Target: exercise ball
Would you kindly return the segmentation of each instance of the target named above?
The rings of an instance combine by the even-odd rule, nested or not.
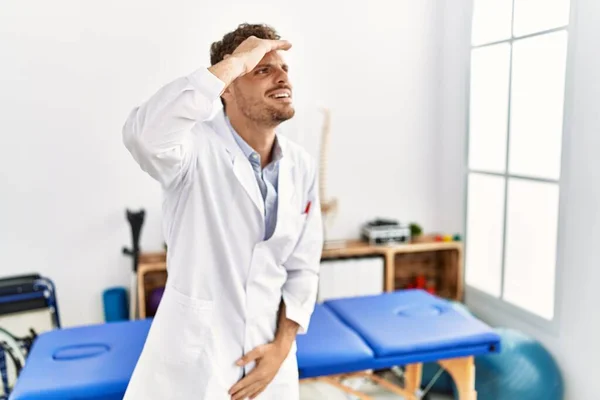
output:
[[[478,400],[564,400],[564,382],[560,369],[551,355],[540,342],[518,331],[505,328],[494,329],[501,337],[501,352],[475,357],[475,386]],[[444,371],[430,391],[437,393],[453,394],[457,398],[457,393],[452,378]],[[423,365],[423,385],[427,385],[439,369],[439,365],[431,362]]]
[[[496,331],[501,337],[501,353],[476,357],[476,388],[479,400],[536,400],[540,399],[549,400],[562,400],[564,396],[564,383],[560,369],[550,353],[544,347],[540,342],[518,331],[499,327]]]

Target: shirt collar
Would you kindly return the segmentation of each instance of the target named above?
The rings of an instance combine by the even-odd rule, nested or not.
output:
[[[236,142],[246,157],[251,161],[258,161],[260,166],[260,155],[242,138],[232,126],[229,118],[225,115],[225,120]],[[277,135],[276,134],[272,152],[272,162],[276,162],[280,160],[283,156],[283,152]]]

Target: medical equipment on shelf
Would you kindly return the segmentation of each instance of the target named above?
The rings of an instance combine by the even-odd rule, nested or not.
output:
[[[361,228],[361,234],[362,238],[372,244],[399,243],[407,243],[411,241],[411,231],[410,226],[394,220],[382,219],[375,219],[364,224]]]
[[[328,300],[317,306],[312,316],[308,333],[297,338],[297,357],[301,382],[318,378],[352,392],[335,378],[341,375],[349,376],[364,371],[404,366],[407,386],[401,389],[379,379],[376,374],[362,374],[391,390],[401,393],[409,400],[419,397],[421,364],[425,362],[438,361],[454,378],[462,400],[474,400],[473,375],[473,357],[499,351],[500,340],[493,330],[474,317],[456,310],[451,303],[419,290],[410,290],[360,297]],[[28,361],[14,390],[11,400],[41,400],[59,398],[97,399],[118,399],[122,398],[153,319],[146,319],[65,329],[40,335],[31,350]]]

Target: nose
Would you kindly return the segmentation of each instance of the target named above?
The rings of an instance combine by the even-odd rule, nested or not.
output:
[[[292,86],[289,77],[288,73],[284,70],[280,68],[279,69],[275,77],[277,85],[285,85],[290,87],[291,88]]]

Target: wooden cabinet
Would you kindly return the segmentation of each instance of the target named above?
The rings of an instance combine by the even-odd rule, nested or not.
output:
[[[137,317],[141,319],[151,316],[147,314],[148,304],[148,300],[153,290],[164,287],[167,278],[166,259],[166,252],[157,252],[155,253],[143,253],[140,255],[137,273]]]
[[[464,293],[463,284],[463,248],[462,243],[457,241],[443,242],[435,241],[432,237],[426,236],[412,243],[384,245],[371,245],[366,242],[357,240],[343,242],[338,245],[326,245],[322,255],[323,259],[370,256],[379,255],[384,258],[384,278],[383,287],[385,291],[391,291],[419,286],[424,286],[441,297],[462,302]]]
[[[414,243],[386,245],[371,245],[363,241],[355,240],[334,243],[327,243],[323,250],[322,259],[380,256],[384,258],[384,279],[382,283],[384,291],[391,291],[408,288],[420,285],[430,289],[433,293],[445,298],[458,301],[463,301],[463,247],[461,242],[454,241],[448,242],[438,242],[429,237],[424,237]],[[154,289],[164,287],[167,276],[165,251],[154,253],[141,253],[139,260],[137,279],[137,292],[138,318],[145,318],[149,316],[147,312],[147,301]]]

